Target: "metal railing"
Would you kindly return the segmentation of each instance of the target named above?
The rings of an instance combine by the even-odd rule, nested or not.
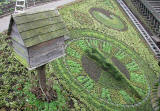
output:
[[[125,4],[122,0],[117,0],[117,1],[123,9],[125,12],[129,17],[137,28],[141,34],[148,44],[151,49],[154,53],[156,57],[156,58],[160,59],[160,50],[153,40],[152,39],[151,37],[141,24],[138,20],[133,14],[130,10]]]

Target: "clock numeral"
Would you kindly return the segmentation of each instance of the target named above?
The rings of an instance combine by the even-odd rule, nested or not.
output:
[[[126,65],[127,69],[130,71],[134,71],[138,69],[139,68],[138,64],[134,61],[132,61],[132,62]]]
[[[92,47],[95,46],[93,47],[98,47],[98,40],[89,40],[87,41],[88,45],[88,46]]]
[[[75,59],[80,59],[81,57],[81,55],[75,50],[74,49],[69,47],[67,50],[67,54],[70,56],[77,58]]]
[[[86,41],[89,47],[92,47],[91,40],[88,40]]]
[[[88,90],[92,90],[92,89],[94,86],[93,80],[89,79],[84,85],[84,88],[85,86]]]
[[[78,76],[77,79],[82,83],[86,82],[88,79],[87,77],[83,76]]]
[[[112,45],[108,43],[103,43],[102,48],[103,48],[105,52],[110,53],[111,53],[112,47]]]
[[[82,69],[81,64],[80,64],[76,62],[71,60],[69,60],[65,61],[68,63],[70,67],[69,68],[71,73],[72,71],[72,74],[78,74],[82,72]]]
[[[115,57],[119,59],[123,59],[126,55],[124,51],[120,50],[119,49],[118,53],[116,53]]]
[[[111,100],[110,94],[108,90],[104,88],[102,88],[101,98],[104,98],[108,100],[108,101],[112,101]]]
[[[96,47],[98,47],[98,41],[96,40],[92,40],[92,44]]]
[[[81,82],[81,83],[83,86],[89,90],[93,90],[92,89],[94,86],[94,81],[89,78],[89,77],[84,76],[80,76],[76,78]]]
[[[145,84],[146,82],[145,76],[142,74],[138,74],[133,72],[133,73],[130,74],[130,80],[136,82],[140,83]]]
[[[76,44],[78,44],[78,48],[79,46],[84,52],[86,50],[88,46],[87,45],[85,41],[84,40],[80,40],[80,42]]]

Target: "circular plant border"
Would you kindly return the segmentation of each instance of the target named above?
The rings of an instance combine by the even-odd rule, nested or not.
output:
[[[146,94],[147,96],[141,101],[137,103],[132,105],[130,104],[118,104],[111,102],[109,102],[97,97],[96,98],[104,102],[104,103],[107,102],[105,103],[110,104],[117,107],[124,107],[128,108],[133,107],[131,108],[139,106],[145,102],[145,100],[146,102],[148,98],[149,98],[151,90],[151,88],[149,84],[145,74],[144,73],[144,77],[145,77],[148,88],[148,92],[147,90],[148,93]],[[93,37],[85,36],[86,37],[82,37],[77,39],[73,39],[68,42],[65,47],[65,50],[72,42],[80,40],[84,40],[87,39],[85,40],[92,39],[94,40],[107,41],[103,39],[98,39]],[[70,69],[66,62],[66,57],[64,57],[63,60],[64,62],[63,63],[65,64],[66,68],[70,75],[71,75]],[[77,83],[78,84],[82,87],[83,87],[82,84],[81,84],[78,82],[77,81],[75,78],[74,79]],[[89,94],[91,92],[86,89],[86,90]],[[133,50],[132,52],[134,52]],[[93,96],[92,94],[91,96]]]
[[[108,10],[106,10],[102,8],[92,8],[88,10],[90,11],[89,12],[95,20],[109,28],[119,31],[127,31],[128,29],[126,22],[117,15]],[[125,28],[121,29],[116,28],[106,25],[101,21],[97,20],[97,17],[96,19],[92,12],[94,11],[97,11],[104,14],[105,15],[109,17],[109,15],[114,15],[116,17],[123,23],[124,27]]]

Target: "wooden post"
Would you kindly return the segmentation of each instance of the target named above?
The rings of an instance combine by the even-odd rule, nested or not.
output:
[[[42,87],[42,89],[46,91],[47,85],[46,86],[46,81],[45,68],[46,65],[44,65],[37,68],[37,69],[39,80],[40,85],[39,83],[40,87]]]

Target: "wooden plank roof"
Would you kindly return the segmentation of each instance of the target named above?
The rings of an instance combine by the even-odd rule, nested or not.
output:
[[[11,20],[11,22],[15,22],[18,30],[26,47],[30,47],[43,42],[65,35],[68,33],[67,28],[66,30],[65,25],[60,15],[57,10],[51,10],[47,11],[32,13],[25,13],[18,15],[12,15]],[[11,33],[11,31],[12,23],[10,23],[9,29],[9,33]]]

